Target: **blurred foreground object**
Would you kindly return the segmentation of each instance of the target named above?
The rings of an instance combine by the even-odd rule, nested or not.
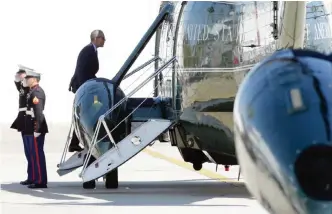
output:
[[[313,51],[285,49],[275,53],[258,64],[250,71],[241,84],[235,100],[234,113],[234,127],[237,155],[248,189],[259,202],[271,213],[332,213],[332,150],[331,135],[332,79],[332,63],[328,56]]]

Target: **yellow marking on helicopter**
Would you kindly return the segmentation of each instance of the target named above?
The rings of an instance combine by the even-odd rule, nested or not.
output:
[[[100,109],[103,105],[98,99],[98,96],[96,95],[94,95],[94,99],[93,104],[92,104],[96,111],[99,111]]]

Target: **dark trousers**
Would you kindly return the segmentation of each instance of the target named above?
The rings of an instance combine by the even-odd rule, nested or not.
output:
[[[47,176],[46,161],[44,152],[44,148],[45,134],[44,136],[43,134],[38,137],[37,138],[32,135],[24,135],[25,140],[30,146],[30,151],[29,149],[30,154],[32,157],[32,164],[33,180],[32,182],[36,184],[47,184]]]
[[[23,133],[21,131],[21,135],[23,140],[24,150],[28,165],[27,166],[27,173],[28,175],[27,180],[32,182],[34,180],[34,176],[33,159],[32,153],[31,151],[32,145],[30,145],[28,140],[24,137]]]
[[[79,140],[75,132],[74,130],[70,144],[70,147],[78,147],[79,145]]]
[[[79,140],[76,134],[76,133],[74,129],[71,141],[69,147],[79,147]],[[72,86],[73,87],[73,91],[71,91],[75,94],[79,86],[79,85],[74,86],[76,87]],[[72,77],[72,81],[73,83],[73,79]]]

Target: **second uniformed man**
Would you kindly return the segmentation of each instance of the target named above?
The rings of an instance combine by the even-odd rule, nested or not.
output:
[[[23,84],[23,81],[26,74],[26,71],[24,67],[20,66],[19,67],[19,72],[18,70],[15,76],[15,85],[19,93],[19,111],[17,116],[15,120],[12,124],[10,128],[15,129],[16,129],[19,133],[20,131],[23,139],[24,151],[27,161],[28,164],[27,169],[27,173],[28,175],[26,180],[20,182],[20,184],[25,185],[27,185],[32,184],[33,178],[33,173],[32,156],[31,156],[29,151],[30,147],[27,142],[23,136],[23,132],[25,125],[25,117],[26,109],[27,95],[29,91],[29,87]]]
[[[31,145],[31,151],[33,159],[34,173],[34,178],[33,183],[28,186],[30,188],[47,188],[47,173],[45,156],[44,151],[44,146],[45,136],[48,131],[48,126],[43,112],[45,104],[46,98],[44,91],[39,84],[40,74],[33,72],[27,72],[25,79],[27,86],[31,89],[27,96],[27,107],[25,123],[24,136],[25,140]]]

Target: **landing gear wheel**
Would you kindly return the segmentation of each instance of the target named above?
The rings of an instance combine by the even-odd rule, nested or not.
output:
[[[193,163],[193,168],[197,171],[201,170],[202,168],[202,163]]]
[[[112,171],[107,174],[106,173],[105,179],[106,177],[105,182],[105,187],[108,189],[114,189],[118,188],[118,169],[116,169]]]
[[[96,185],[96,184],[95,180],[91,180],[93,181],[84,182],[83,184],[83,188],[86,189],[95,189]]]

